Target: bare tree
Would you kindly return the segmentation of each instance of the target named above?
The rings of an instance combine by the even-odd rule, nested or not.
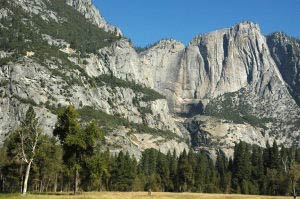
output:
[[[26,194],[27,193],[28,181],[30,173],[30,171],[35,155],[39,141],[40,136],[42,131],[39,127],[38,122],[38,118],[37,120],[36,115],[32,106],[31,105],[26,113],[25,120],[21,122],[21,125],[17,130],[19,136],[20,142],[20,156],[22,160],[26,163],[26,170],[23,185],[22,194]]]
[[[291,180],[292,186],[292,191],[294,199],[298,198],[297,197],[296,189],[297,181],[299,181],[300,179],[300,165],[294,162],[291,166],[290,170],[289,171],[289,175]]]

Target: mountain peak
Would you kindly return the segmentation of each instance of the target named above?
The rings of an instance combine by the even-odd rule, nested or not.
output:
[[[236,34],[243,35],[253,35],[257,34],[257,33],[262,35],[260,29],[259,25],[253,22],[249,21],[245,21],[234,25],[230,28],[225,28],[202,34],[198,35],[191,40],[190,45],[198,45],[204,38],[208,38],[212,37],[213,38],[218,37],[222,38],[224,34],[238,35]]]
[[[234,25],[233,28],[237,27],[236,28],[252,29],[254,28],[255,29],[261,30],[260,29],[260,28],[258,24],[251,21],[245,21],[241,22],[237,24]]]
[[[104,29],[106,31],[115,33],[117,35],[122,36],[122,32],[121,31],[118,27],[108,24],[104,18],[100,13],[98,9],[93,5],[92,0],[66,0],[65,3],[73,7],[84,15],[86,19],[87,19],[99,27]]]

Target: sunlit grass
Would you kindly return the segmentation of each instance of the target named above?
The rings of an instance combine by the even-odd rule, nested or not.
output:
[[[65,193],[61,194],[41,194],[43,195],[35,194],[28,194],[25,196],[18,194],[0,194],[0,199],[58,199],[115,199],[285,199],[290,197],[261,196],[239,195],[215,194],[208,194],[186,193],[164,193],[156,192],[152,193],[152,196],[148,196],[148,193],[144,192],[90,192],[86,193],[83,193],[76,195],[69,194]]]

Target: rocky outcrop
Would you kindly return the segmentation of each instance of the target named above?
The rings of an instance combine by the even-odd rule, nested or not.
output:
[[[108,24],[105,19],[101,15],[98,9],[92,4],[92,0],[65,0],[67,4],[73,7],[84,15],[86,19],[87,19],[100,28],[102,28],[107,31],[115,33],[117,35],[122,36],[122,32],[121,31],[118,27]]]
[[[249,124],[237,124],[227,120],[222,119],[209,116],[196,116],[187,120],[185,125],[191,134],[192,143],[193,147],[196,151],[206,151],[213,155],[214,155],[217,149],[222,149],[228,156],[232,156],[234,147],[236,142],[240,140],[249,143],[257,145],[265,148],[267,137],[269,136],[265,134],[264,129],[256,127],[254,127]]]

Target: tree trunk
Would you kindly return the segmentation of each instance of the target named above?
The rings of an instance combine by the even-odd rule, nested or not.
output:
[[[20,189],[20,193],[24,192],[23,191],[23,184],[24,180],[22,179],[24,179],[23,170],[23,165],[22,163],[19,171],[19,173],[21,177],[19,183]]]
[[[43,177],[40,181],[39,190],[40,194],[42,192],[43,182]]]
[[[1,174],[2,188],[2,193],[4,193],[5,185],[5,179],[4,175]]]
[[[55,176],[54,183],[53,191],[56,192],[57,192],[57,187],[58,177],[56,172]]]
[[[49,185],[51,180],[49,176],[48,178],[48,182],[47,180],[46,189],[45,187],[47,193],[48,191]]]
[[[30,159],[30,160],[27,166],[24,180],[23,189],[22,193],[24,196],[27,192],[28,181],[30,172],[31,166],[33,159]]]
[[[78,191],[78,170],[76,167],[74,175],[74,193],[75,195]]]

